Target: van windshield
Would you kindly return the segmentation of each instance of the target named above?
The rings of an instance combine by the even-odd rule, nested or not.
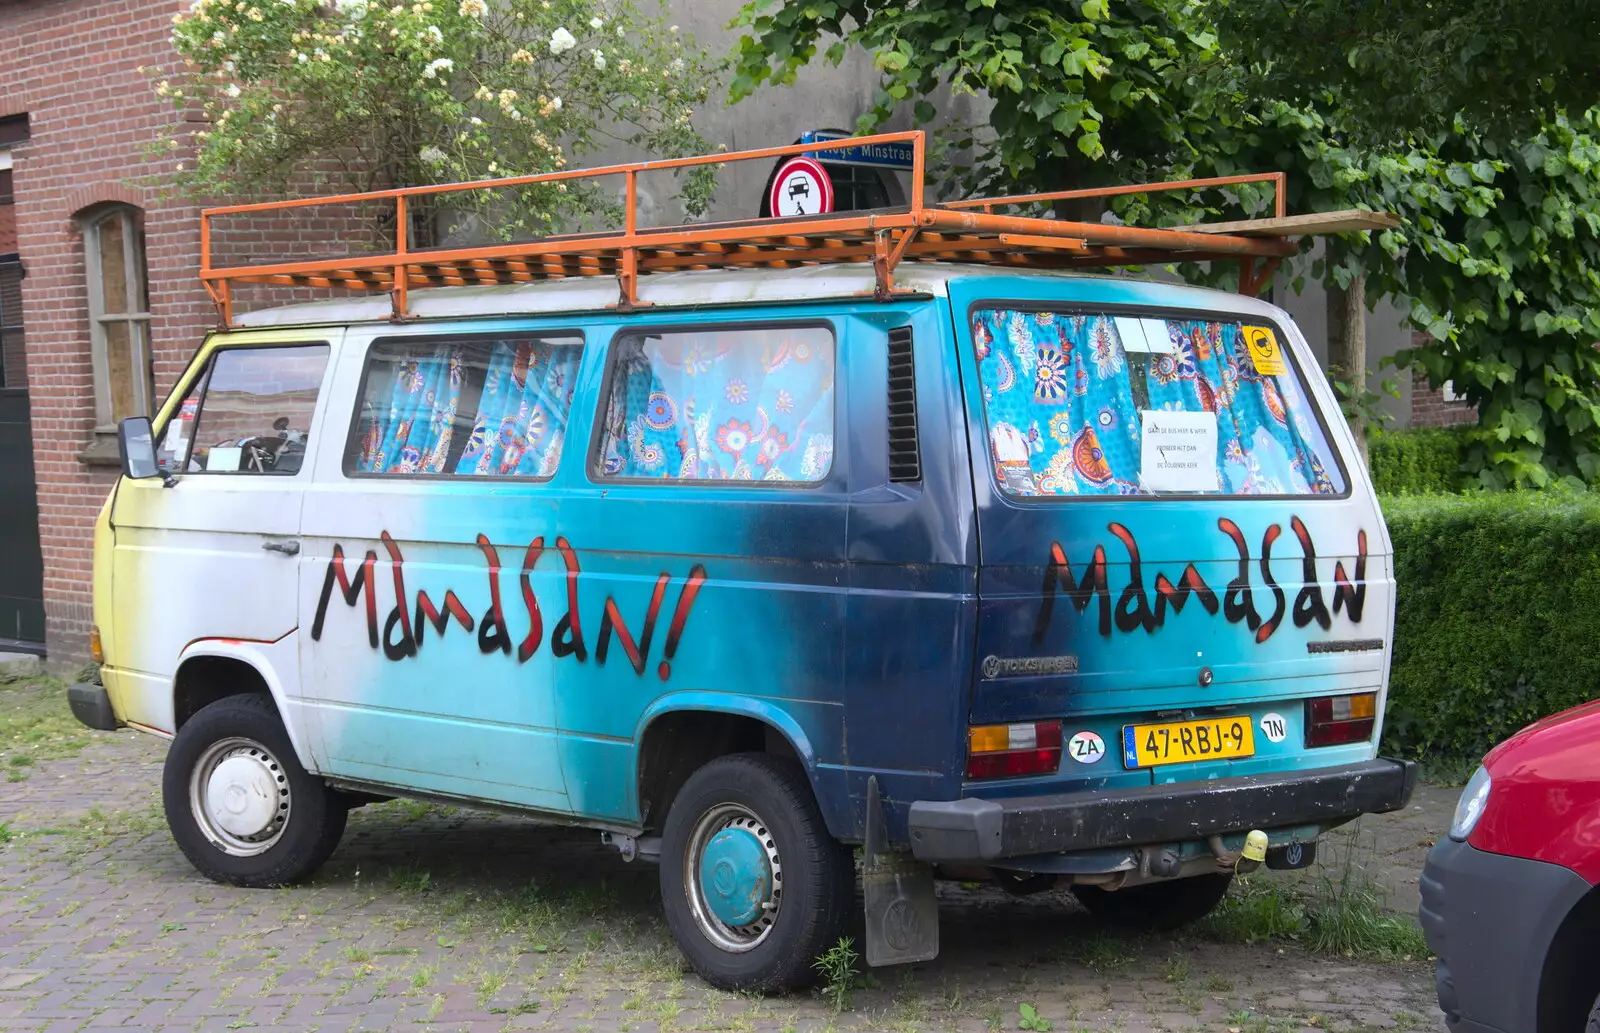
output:
[[[1288,350],[1274,326],[1203,317],[1155,318],[1086,310],[1061,311],[979,308],[972,311],[972,330],[994,469],[1003,491],[1014,496],[1134,495],[1290,496],[1345,493],[1346,482]]]

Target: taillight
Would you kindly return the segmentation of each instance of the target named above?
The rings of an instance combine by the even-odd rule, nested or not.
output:
[[[1053,773],[1059,768],[1061,753],[1061,725],[1059,720],[971,727],[969,731],[969,757],[966,774],[970,778],[988,778]]]
[[[105,659],[100,631],[97,625],[91,628],[89,643],[91,658],[96,664],[104,664]]]
[[[1306,743],[1309,748],[1367,741],[1371,739],[1375,724],[1377,698],[1375,693],[1313,698],[1307,701]]]

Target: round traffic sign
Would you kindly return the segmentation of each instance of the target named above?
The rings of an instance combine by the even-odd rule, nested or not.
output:
[[[769,210],[775,217],[789,217],[821,214],[833,211],[834,196],[831,179],[820,163],[808,157],[796,156],[782,163],[773,179],[769,202]]]

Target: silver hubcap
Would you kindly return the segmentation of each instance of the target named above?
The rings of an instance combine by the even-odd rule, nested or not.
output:
[[[209,840],[226,854],[242,857],[256,856],[271,848],[282,837],[292,808],[288,776],[275,756],[258,742],[244,738],[227,738],[211,745],[197,762],[191,775],[189,798],[193,818]]]
[[[723,804],[709,810],[696,823],[683,859],[684,881],[692,914],[700,931],[721,950],[737,953],[749,951],[764,941],[775,924],[781,907],[783,887],[783,869],[774,838],[766,824],[752,811],[739,804]],[[756,917],[744,925],[731,925],[724,922],[713,912],[706,886],[702,884],[702,862],[708,844],[720,833],[734,828],[750,834],[761,847],[770,876],[770,887]],[[719,871],[713,878],[722,877],[725,873]]]

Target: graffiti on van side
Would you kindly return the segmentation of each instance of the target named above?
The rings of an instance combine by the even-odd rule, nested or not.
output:
[[[1228,623],[1245,625],[1259,645],[1271,638],[1288,615],[1296,628],[1313,624],[1328,630],[1334,615],[1344,611],[1353,623],[1361,620],[1366,594],[1367,535],[1358,530],[1353,579],[1348,576],[1342,562],[1334,563],[1331,610],[1318,574],[1315,542],[1300,518],[1291,516],[1290,529],[1299,543],[1302,585],[1290,607],[1285,591],[1272,574],[1273,549],[1282,535],[1282,526],[1274,523],[1263,532],[1257,564],[1261,583],[1259,589],[1253,582],[1251,549],[1242,531],[1231,519],[1219,518],[1216,528],[1231,541],[1238,555],[1236,576],[1219,593],[1207,583],[1193,561],[1186,565],[1175,583],[1163,572],[1156,572],[1151,588],[1146,588],[1146,573],[1136,538],[1125,526],[1112,521],[1106,528],[1128,554],[1127,579],[1113,602],[1105,545],[1097,543],[1081,577],[1077,577],[1062,545],[1051,542],[1033,640],[1035,645],[1042,643],[1050,624],[1058,592],[1064,593],[1080,615],[1097,603],[1098,633],[1109,638],[1113,632],[1155,631],[1163,626],[1168,612],[1180,613],[1193,602],[1214,617],[1220,612]]]
[[[312,640],[320,640],[335,586],[346,605],[355,607],[364,600],[369,646],[394,662],[419,655],[430,635],[442,639],[454,621],[467,635],[476,631],[480,653],[511,655],[514,647],[518,664],[530,660],[544,642],[545,615],[531,584],[531,572],[547,551],[544,536],[536,537],[524,550],[519,574],[521,603],[527,630],[515,644],[501,589],[502,562],[498,548],[482,533],[475,539],[485,561],[489,606],[476,620],[453,589],[446,589],[437,603],[427,590],[418,588],[411,606],[405,582],[405,561],[398,544],[385,530],[380,537],[390,563],[396,604],[380,626],[378,615],[376,568],[379,559],[376,550],[369,549],[352,579],[341,544],[334,545],[311,628]],[[657,579],[636,639],[613,597],[608,595],[601,611],[593,652],[597,666],[606,665],[614,639],[637,675],[644,675],[672,575],[663,571]],[[553,548],[565,567],[566,611],[551,629],[548,643],[552,656],[586,662],[589,655],[578,604],[579,558],[566,537],[555,537]],[[707,575],[703,565],[695,564],[680,585],[657,670],[660,680],[667,680],[691,610]]]

